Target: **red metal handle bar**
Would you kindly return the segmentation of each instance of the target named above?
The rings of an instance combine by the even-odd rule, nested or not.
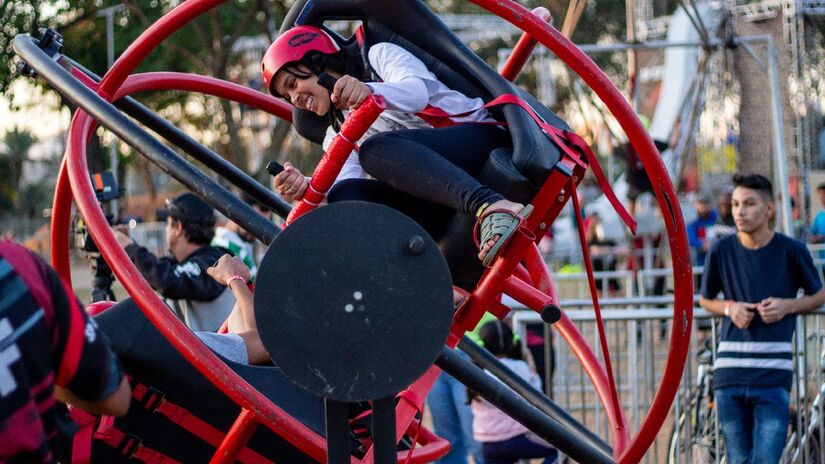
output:
[[[144,59],[150,53],[171,35],[191,21],[207,11],[226,2],[228,0],[192,0],[183,2],[161,17],[137,38],[118,58],[103,78],[100,84],[100,91],[102,96],[112,95]]]
[[[604,409],[610,423],[622,424],[626,422],[623,411],[615,408],[617,403],[611,399],[613,393],[611,389],[607,372],[598,361],[596,354],[563,311],[560,318],[553,326],[562,336],[570,346],[571,350],[580,361],[585,372],[591,380],[602,403],[611,406]],[[530,272],[538,279],[532,285],[514,276],[508,279],[505,283],[504,292],[520,303],[538,312],[545,306],[554,303],[552,282],[544,264],[533,260],[527,260]],[[613,429],[612,438],[614,448],[628,438],[626,434],[616,433],[617,429]],[[538,290],[539,285],[545,287],[547,291]]]
[[[537,40],[525,32],[520,38],[502,67],[500,74],[506,79],[510,81],[514,81],[526,63],[538,42]],[[539,7],[532,10],[532,13],[548,23],[552,22],[552,17],[549,11],[543,7]]]
[[[286,121],[292,122],[292,106],[280,100],[253,89],[209,76],[188,73],[168,72],[149,72],[129,76],[120,89],[114,93],[113,101],[117,100],[129,95],[152,90],[173,90],[193,92],[219,97],[250,106],[275,116]]]
[[[258,424],[254,413],[247,409],[242,409],[239,415],[233,424],[222,442],[218,447],[209,464],[229,464],[234,463],[248,441],[252,436]]]
[[[414,449],[411,457],[408,464],[422,464],[434,462],[449,452],[451,444],[445,439],[437,436],[422,426],[419,432],[418,444],[423,445]],[[410,450],[398,452],[397,462],[407,464],[407,460]],[[415,433],[413,430],[409,433]]]
[[[329,147],[315,169],[309,185],[299,204],[294,207],[285,221],[286,226],[304,214],[312,210],[322,203],[352,151],[357,148],[357,143],[387,106],[384,100],[380,95],[371,95],[357,108],[350,113],[344,122],[339,132],[332,141]]]

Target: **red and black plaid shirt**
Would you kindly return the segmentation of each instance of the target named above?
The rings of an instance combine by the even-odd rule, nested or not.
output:
[[[54,384],[66,387],[81,399],[92,401],[104,399],[113,393],[121,382],[123,371],[106,338],[86,316],[73,294],[52,269],[36,256],[9,242],[0,242],[0,462],[20,462],[51,463],[66,451],[59,430],[72,430],[72,424],[55,402]]]

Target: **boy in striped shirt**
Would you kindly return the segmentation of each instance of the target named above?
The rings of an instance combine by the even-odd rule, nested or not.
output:
[[[716,315],[724,316],[717,359],[714,365],[714,385],[721,427],[730,464],[778,463],[785,443],[789,418],[789,394],[792,384],[792,361],[791,342],[795,326],[795,315],[813,310],[825,303],[825,292],[810,254],[804,244],[774,231],[772,225],[776,210],[770,180],[760,175],[735,175],[732,207],[737,233],[722,239],[713,246],[706,258],[699,305]],[[720,292],[724,294],[724,300],[715,299]],[[801,289],[804,296],[797,297]]]

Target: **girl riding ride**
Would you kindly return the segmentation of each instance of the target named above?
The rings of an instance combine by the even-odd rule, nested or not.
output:
[[[477,180],[476,176],[493,149],[511,146],[510,134],[490,116],[480,98],[473,99],[449,88],[435,77],[417,57],[397,45],[384,42],[371,46],[366,58],[342,50],[324,30],[309,26],[297,26],[278,37],[266,52],[262,64],[262,72],[267,89],[274,95],[282,97],[296,107],[326,118],[329,123],[324,142],[325,149],[349,111],[356,108],[371,94],[382,95],[388,108],[365,135],[359,149],[349,156],[329,196],[329,201],[366,199],[387,204],[404,212],[421,224],[433,235],[444,223],[431,216],[442,217],[441,212],[421,207],[421,198],[437,209],[444,207],[479,217],[479,257],[485,265],[489,265],[533,207],[512,202]],[[288,199],[300,199],[308,186],[308,178],[288,163],[285,170],[275,178],[276,188]]]

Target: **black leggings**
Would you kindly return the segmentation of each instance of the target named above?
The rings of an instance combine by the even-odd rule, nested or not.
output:
[[[411,195],[400,191],[374,179],[346,179],[335,184],[329,192],[327,199],[330,204],[345,201],[363,201],[381,204],[394,209],[408,216],[426,230],[435,240],[439,240],[450,218],[454,215],[455,211],[445,206],[422,200]]]
[[[362,144],[359,151],[359,159],[364,170],[379,181],[407,194],[466,213],[475,214],[482,205],[499,201],[505,197],[477,181],[476,177],[493,149],[512,146],[509,132],[498,126],[479,124],[461,124],[445,128],[431,129],[415,129],[386,132],[374,135]]]
[[[455,284],[467,290],[474,288],[484,269],[476,256],[477,250],[471,237],[474,220],[472,214],[458,213],[452,208],[418,198],[395,189],[374,179],[346,179],[335,184],[329,192],[327,198],[329,203],[348,201],[363,201],[381,204],[394,209],[408,216],[424,228],[427,232],[439,245],[447,261]]]

